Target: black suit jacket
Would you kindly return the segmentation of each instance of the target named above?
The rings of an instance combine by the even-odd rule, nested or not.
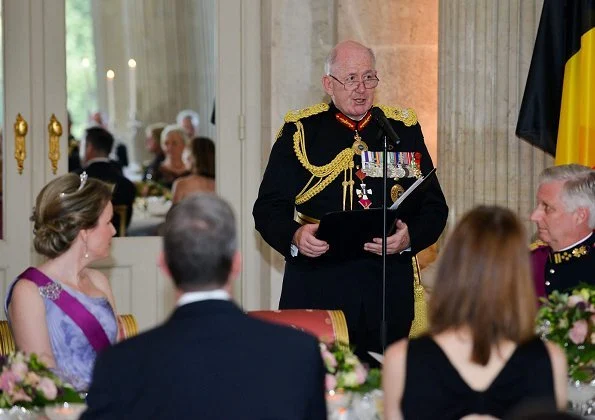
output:
[[[87,399],[88,409],[81,419],[326,419],[324,392],[324,370],[317,341],[314,337],[293,329],[263,322],[247,316],[231,301],[209,300],[187,304],[178,308],[166,323],[150,331],[125,341],[102,353],[97,359],[92,383]]]
[[[98,161],[90,164],[84,169],[87,173],[89,177],[95,178],[115,185],[112,197],[112,205],[126,205],[127,209],[127,215],[126,226],[128,226],[132,217],[133,205],[136,194],[136,189],[133,183],[128,179],[122,175],[121,169],[116,162],[111,161],[107,162]],[[119,215],[114,212],[113,222],[114,226],[118,232],[117,235],[121,237],[121,232],[119,231],[120,221]],[[83,169],[77,171],[80,175]]]

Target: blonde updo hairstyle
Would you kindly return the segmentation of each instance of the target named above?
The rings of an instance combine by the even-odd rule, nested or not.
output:
[[[186,147],[189,143],[188,136],[184,130],[180,125],[174,124],[170,124],[165,127],[161,133],[161,137],[160,140],[162,149],[165,150],[165,143],[167,138],[170,133],[178,134],[178,135]]]
[[[101,214],[112,197],[113,185],[89,177],[83,187],[79,190],[81,184],[79,175],[70,173],[51,180],[41,191],[37,197],[35,206],[30,220],[34,223],[34,246],[37,252],[50,258],[55,258],[68,250],[81,230],[95,227]]]

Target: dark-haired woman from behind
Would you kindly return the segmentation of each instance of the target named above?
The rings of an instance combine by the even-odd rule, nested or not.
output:
[[[173,194],[172,204],[177,203],[190,194],[198,192],[214,192],[215,188],[215,147],[214,143],[210,138],[204,137],[195,137],[191,143],[191,154],[192,174],[178,179],[174,181],[172,194]]]
[[[106,277],[100,272],[88,267],[90,263],[109,256],[111,239],[116,232],[111,222],[113,214],[111,199],[113,187],[96,179],[86,177],[86,173],[78,175],[72,173],[57,178],[46,185],[38,195],[31,219],[34,223],[34,245],[37,252],[47,257],[46,261],[37,267],[29,267],[12,283],[8,291],[5,307],[17,348],[27,353],[36,353],[65,380],[80,390],[86,390],[90,382],[96,354],[117,340],[119,330],[111,287]]]
[[[456,227],[441,254],[430,302],[430,335],[409,341],[403,340],[392,345],[386,352],[383,373],[385,416],[387,420],[402,419],[444,419],[501,418],[519,406],[538,402],[543,407],[564,408],[566,403],[567,370],[565,357],[561,349],[551,343],[543,343],[535,334],[536,309],[525,231],[520,221],[509,209],[481,206],[467,213]]]

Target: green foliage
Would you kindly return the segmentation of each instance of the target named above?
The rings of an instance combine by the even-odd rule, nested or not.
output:
[[[67,84],[67,104],[73,122],[72,133],[75,137],[80,139],[87,122],[89,113],[97,110],[97,88],[96,71],[95,50],[93,38],[93,23],[91,12],[91,0],[66,0],[66,62]],[[83,59],[89,59],[89,67],[82,67]]]

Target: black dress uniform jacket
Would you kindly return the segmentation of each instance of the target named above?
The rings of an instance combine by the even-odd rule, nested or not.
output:
[[[587,239],[567,250],[555,252],[546,244],[539,241],[532,246],[532,250],[531,257],[532,261],[534,282],[537,296],[542,297],[548,296],[555,290],[564,292],[576,287],[581,283],[595,284],[595,233],[592,233]]]
[[[273,147],[253,211],[256,228],[268,244],[287,258],[279,308],[305,308],[342,309],[346,315],[351,342],[355,344],[357,351],[380,350],[379,330],[382,317],[382,258],[374,254],[351,260],[336,260],[325,256],[310,258],[301,255],[291,256],[290,247],[294,233],[302,225],[294,219],[294,210],[307,220],[313,221],[332,211],[362,209],[356,189],[362,190],[361,182],[356,175],[362,164],[362,157],[356,153],[352,158],[353,168],[339,173],[331,182],[306,201],[296,205],[296,199],[312,177],[311,165],[318,167],[329,164],[345,149],[351,149],[355,139],[355,131],[339,121],[337,114],[355,127],[358,123],[347,119],[332,103],[316,105],[307,109],[287,114],[283,126]],[[387,281],[386,300],[389,343],[407,335],[413,316],[413,286],[415,266],[412,256],[435,242],[443,230],[447,219],[448,209],[438,181],[434,178],[428,188],[417,214],[407,221],[412,250],[387,256]],[[433,167],[414,111],[383,107],[392,126],[400,138],[400,142],[388,152],[414,152],[421,165],[421,174],[427,174]],[[378,125],[372,119],[357,132],[370,151],[382,151],[383,141]],[[367,176],[362,180],[372,208],[380,208],[382,204],[382,177]],[[400,184],[405,191],[415,180],[415,176],[397,179],[388,179],[386,195],[389,205],[393,202],[390,191],[395,184]],[[343,188],[345,179],[354,181],[353,190]]]

